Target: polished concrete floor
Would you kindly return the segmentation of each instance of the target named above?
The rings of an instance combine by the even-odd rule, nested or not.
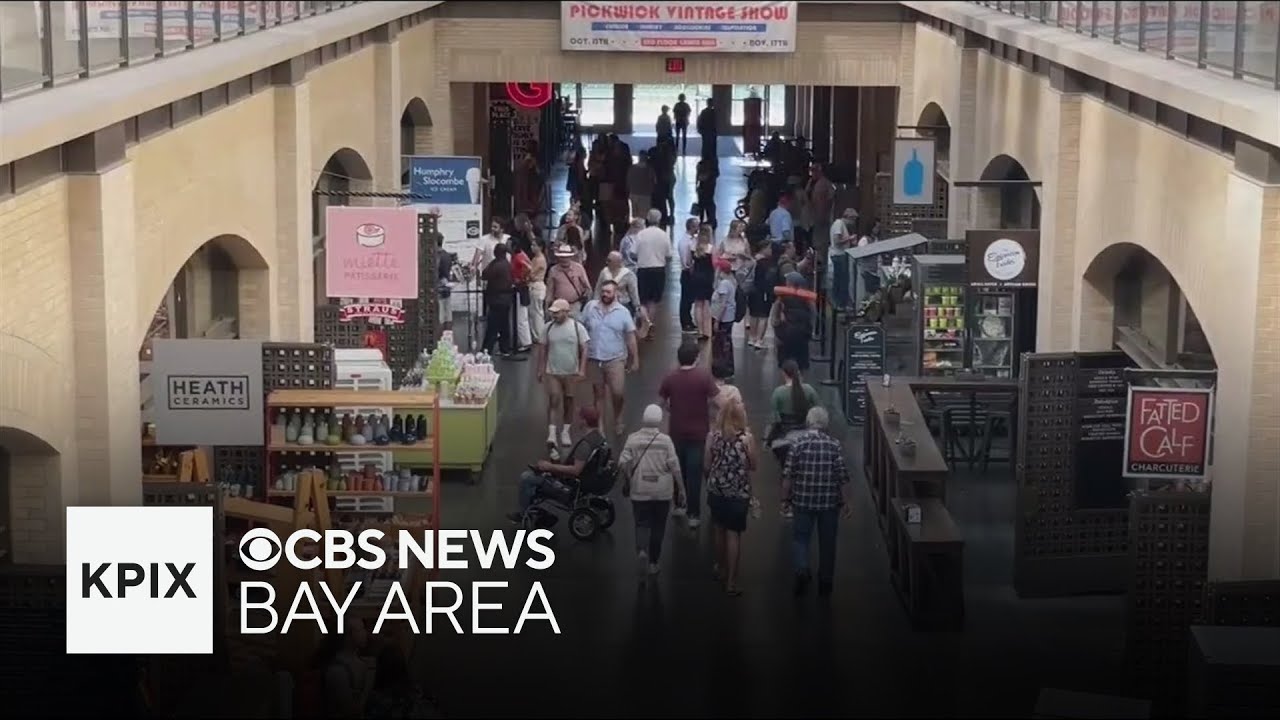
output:
[[[532,581],[542,582],[563,632],[556,636],[536,621],[519,636],[457,636],[446,625],[420,640],[414,656],[417,675],[450,716],[759,716],[1017,716],[1030,714],[1041,687],[1123,694],[1119,672],[1120,598],[1023,601],[1011,589],[1014,483],[1008,467],[994,467],[986,476],[958,472],[948,499],[966,538],[967,621],[963,632],[939,634],[913,632],[890,586],[884,549],[861,471],[859,434],[837,419],[833,431],[844,440],[854,476],[855,514],[841,525],[835,595],[827,601],[791,595],[790,527],[778,514],[778,469],[768,457],[752,482],[766,509],[762,518],[751,521],[743,546],[742,597],[728,597],[711,577],[710,528],[690,532],[681,522],[670,528],[660,576],[641,583],[636,572],[630,510],[618,495],[618,524],[592,542],[577,542],[558,524],[555,566],[542,574],[523,569],[491,578],[511,581],[512,588],[487,592],[485,601],[502,601],[507,609],[483,614],[484,623],[513,626]],[[517,475],[544,452],[545,401],[528,362],[506,362],[498,395],[502,415],[489,462],[478,484],[446,483],[442,496],[445,528],[509,528],[503,516],[517,504]],[[627,377],[625,424],[634,429],[644,405],[654,400],[659,380],[673,365],[679,339],[674,297],[666,301],[658,339],[643,345],[640,373]],[[774,357],[744,348],[738,339],[736,376],[757,435],[768,420],[767,399],[778,380]],[[725,159],[718,194],[722,228],[745,185],[733,159]],[[682,222],[693,197],[690,183],[682,183],[676,203]],[[440,578],[463,583],[482,575],[444,572]],[[828,408],[839,409],[834,391],[824,387]],[[813,376],[826,376],[826,366],[815,364]],[[693,159],[688,159],[680,174],[691,175]]]

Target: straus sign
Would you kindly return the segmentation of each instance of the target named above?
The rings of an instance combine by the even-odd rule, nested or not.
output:
[[[405,320],[405,311],[401,304],[388,301],[358,301],[343,304],[339,312],[339,321],[348,322],[359,319],[368,319],[372,324],[391,325],[403,324]]]

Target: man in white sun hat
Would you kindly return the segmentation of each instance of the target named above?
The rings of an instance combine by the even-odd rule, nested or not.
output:
[[[556,249],[554,255],[556,263],[549,271],[547,281],[547,297],[549,304],[562,299],[569,305],[571,316],[576,318],[585,303],[592,295],[592,287],[584,267],[578,260],[576,251],[569,245],[561,244]]]

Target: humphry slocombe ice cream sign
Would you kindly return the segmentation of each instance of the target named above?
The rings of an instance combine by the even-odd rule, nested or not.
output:
[[[262,350],[260,342],[241,340],[154,340],[152,369],[149,379],[152,401],[149,407],[149,419],[155,423],[157,443],[163,445],[258,445],[263,443],[263,417]]]

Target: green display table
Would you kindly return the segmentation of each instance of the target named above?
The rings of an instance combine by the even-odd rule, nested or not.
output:
[[[469,482],[475,481],[487,458],[498,420],[498,405],[496,392],[489,397],[487,404],[454,404],[451,400],[441,399],[440,406],[441,426],[435,436],[439,445],[440,469],[470,472]],[[430,451],[400,451],[396,455],[397,464],[411,466],[429,466],[432,460]]]

